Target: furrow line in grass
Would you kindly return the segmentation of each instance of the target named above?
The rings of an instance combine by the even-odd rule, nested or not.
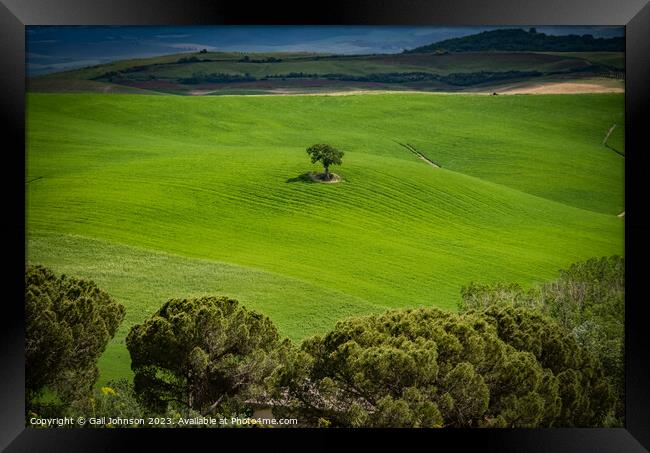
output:
[[[442,210],[447,222],[451,220],[446,217],[450,215],[454,216],[453,222],[457,221],[466,222],[467,218],[466,214],[471,209],[476,209],[476,201],[479,201],[483,206],[491,211],[495,210],[495,206],[488,203],[480,199],[476,199],[469,203],[459,204],[467,196],[467,192],[457,191],[454,192],[446,190],[440,186],[434,188],[428,188],[430,190],[435,190],[435,192],[425,192],[421,189],[428,187],[425,186],[412,184],[407,181],[400,181],[400,183],[410,189],[397,192],[395,197],[404,196],[416,201],[424,206],[431,206],[432,201],[436,203],[438,208],[443,206]],[[388,174],[382,178],[386,180],[394,177]],[[503,209],[499,214],[504,215],[509,211]],[[428,209],[424,210],[429,214],[431,214]],[[435,212],[441,209],[434,209]]]
[[[402,203],[402,207],[406,208],[406,212],[412,212],[414,208],[417,209],[413,204],[409,205],[404,203],[396,197],[405,195],[401,192],[396,190],[395,203]],[[472,207],[476,205],[477,202],[484,204],[486,208],[494,209],[493,205],[485,202],[481,197],[475,196],[470,198]],[[201,188],[191,185],[185,185],[192,190],[203,190],[209,193],[213,194],[224,193],[219,191]],[[454,201],[457,203],[459,197],[467,195],[462,193],[458,192],[452,195],[456,197]],[[386,188],[382,191],[382,195],[386,196],[388,189],[393,190],[392,187],[383,186]],[[247,198],[249,194],[242,194],[240,200]],[[404,209],[394,209],[395,212],[404,212]],[[428,213],[424,207],[422,211],[430,215],[430,211]],[[262,203],[263,206],[267,206],[269,203]],[[297,205],[300,210],[303,206]],[[440,203],[442,199],[436,200]],[[394,207],[389,204],[385,206]],[[170,211],[171,214],[174,214],[174,211]],[[287,200],[278,200],[282,202]]]
[[[146,226],[147,224],[147,222],[145,221],[143,222],[136,222],[136,224],[140,223],[141,225]],[[155,213],[158,211],[155,209],[154,209],[150,212]],[[411,242],[407,239],[405,239],[404,242]],[[181,222],[184,223],[190,224],[190,222]],[[168,211],[172,213],[174,212],[172,211]],[[431,218],[428,219],[431,220]],[[181,218],[182,220],[182,217]]]
[[[320,219],[322,220],[335,221],[330,215],[326,213],[319,215],[312,211],[305,212],[304,206],[289,197],[296,195],[288,193],[286,198],[266,194],[262,191],[256,191],[244,193],[237,195],[230,191],[219,191],[211,189],[201,188],[192,184],[166,181],[161,185],[185,188],[194,191],[200,191],[216,195],[229,200],[247,203],[257,204],[258,206],[279,211],[291,212],[291,209],[287,209],[288,205],[295,205],[295,211],[299,211],[301,214]],[[343,193],[339,199],[333,200],[333,204],[341,204],[341,198],[345,198],[347,194]],[[379,218],[376,223],[384,222],[384,218]],[[351,200],[358,200],[358,197],[351,196]],[[404,204],[407,208],[411,209],[414,207]],[[276,202],[281,202],[280,208]],[[255,203],[254,199],[261,200]],[[397,212],[400,209],[393,209]]]

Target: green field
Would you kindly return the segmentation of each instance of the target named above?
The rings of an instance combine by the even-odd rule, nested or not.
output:
[[[461,287],[471,281],[515,281],[528,285],[554,278],[567,264],[595,256],[623,254],[624,206],[624,158],[601,143],[612,124],[619,125],[607,143],[623,153],[624,99],[622,94],[487,96],[477,95],[395,94],[340,96],[219,96],[201,97],[89,94],[31,94],[27,94],[26,211],[28,260],[68,274],[92,278],[128,308],[125,321],[100,361],[101,382],[131,373],[124,338],[133,324],[141,322],[169,298],[203,294],[227,294],[270,316],[283,334],[297,340],[332,327],[338,318],[396,307],[435,306],[455,310]],[[318,168],[310,163],[304,149],[313,143],[329,143],[345,151],[344,165],[334,169],[345,180],[338,184],[304,183],[298,176]],[[433,168],[399,144],[407,143],[443,168]]]

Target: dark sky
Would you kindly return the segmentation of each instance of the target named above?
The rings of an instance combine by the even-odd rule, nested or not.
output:
[[[28,76],[93,65],[123,59],[195,51],[205,48],[209,50],[258,52],[285,51],[305,51],[347,54],[396,53],[404,50],[446,39],[498,28],[529,28],[529,26],[513,27],[436,27],[410,26],[76,26],[26,26],[26,59]],[[624,36],[624,27],[547,26],[536,26],[538,32],[556,35],[573,34],[591,34],[596,37]]]

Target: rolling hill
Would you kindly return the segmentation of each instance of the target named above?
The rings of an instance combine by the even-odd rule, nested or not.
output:
[[[329,329],[342,317],[381,311],[394,307],[437,306],[454,311],[461,287],[471,281],[515,281],[528,285],[556,277],[558,270],[588,257],[623,253],[624,199],[624,157],[601,144],[612,123],[624,126],[622,94],[507,96],[392,94],[337,96],[184,97],[173,96],[29,93],[27,97],[26,214],[28,260],[63,272],[93,279],[127,307],[126,320],[100,361],[101,381],[131,375],[124,339],[129,328],[149,316],[168,298],[204,294],[227,294],[270,316],[283,334],[295,340]],[[310,164],[304,148],[323,141],[346,151],[339,184],[306,183],[299,175],[319,167]],[[607,144],[624,152],[622,126],[612,134]],[[402,145],[407,144],[442,167],[433,169]]]

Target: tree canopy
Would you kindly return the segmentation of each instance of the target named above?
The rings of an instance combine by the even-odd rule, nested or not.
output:
[[[25,310],[26,332],[25,357],[25,380],[27,405],[47,387],[56,392],[59,399],[68,404],[78,398],[90,393],[98,375],[96,362],[124,318],[126,309],[92,281],[57,275],[43,266],[28,266],[25,273]]]
[[[323,419],[336,426],[401,427],[503,427],[600,426],[612,405],[613,399],[603,379],[602,367],[587,351],[583,350],[567,331],[549,319],[527,309],[504,306],[460,315],[431,308],[388,311],[384,314],[353,318],[339,322],[334,329],[323,337],[317,336],[304,341],[301,347],[286,351],[284,366],[277,368],[269,382],[277,397],[287,401],[279,411],[286,415],[293,414],[314,424]]]
[[[461,311],[482,310],[498,306],[527,307],[552,318],[571,333],[575,340],[584,348],[590,351],[603,365],[606,377],[617,396],[616,416],[622,425],[624,414],[624,336],[625,314],[625,267],[624,258],[620,256],[609,256],[575,263],[560,272],[560,276],[555,280],[527,290],[515,283],[472,283],[462,289]]]
[[[168,403],[173,401],[180,405],[203,413],[218,410],[235,410],[246,397],[252,396],[275,365],[275,356],[281,345],[277,331],[269,318],[239,305],[238,301],[224,297],[201,297],[186,299],[170,299],[144,323],[133,327],[127,337],[127,347],[131,355],[135,389],[149,408],[162,412],[166,411]]]
[[[311,163],[321,162],[324,168],[324,176],[326,180],[331,180],[331,175],[328,168],[332,165],[341,165],[344,152],[337,149],[327,144],[315,144],[305,150],[311,157]]]

